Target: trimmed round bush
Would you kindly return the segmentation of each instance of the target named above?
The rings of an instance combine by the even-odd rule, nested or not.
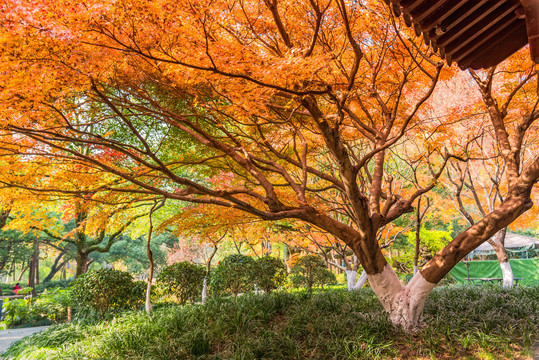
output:
[[[268,293],[284,285],[287,277],[287,271],[284,262],[280,259],[273,257],[263,257],[256,260],[255,276],[258,287]]]
[[[113,269],[98,269],[81,275],[72,283],[71,292],[71,299],[75,307],[84,312],[93,310],[98,312],[102,317],[112,312],[140,306],[144,300],[145,284],[141,281],[133,281],[132,275],[127,272]]]
[[[206,271],[203,266],[184,261],[175,263],[164,268],[158,276],[156,284],[161,294],[168,297],[173,298],[182,305],[187,303],[189,301],[194,302],[201,292]]]
[[[312,287],[318,285],[324,286],[322,285],[333,283],[336,281],[335,275],[327,268],[323,259],[315,255],[307,255],[299,258],[292,266],[290,276],[290,280],[295,288],[301,286],[306,287],[309,292],[312,292]]]
[[[255,281],[256,264],[254,258],[247,256],[238,254],[234,254],[228,256],[222,260],[216,268],[211,278],[211,283],[212,291],[214,291],[218,294],[230,294],[237,296],[239,293],[251,291],[253,289]]]

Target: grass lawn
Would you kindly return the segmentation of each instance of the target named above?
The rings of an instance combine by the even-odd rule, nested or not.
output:
[[[532,344],[537,337],[539,320],[539,287],[520,287],[507,291],[497,287],[476,287],[448,286],[435,289],[425,307],[424,326],[413,334],[407,334],[392,326],[377,299],[369,288],[354,293],[332,289],[318,292],[311,296],[304,292],[294,293],[281,292],[268,295],[247,295],[236,298],[212,299],[204,305],[182,306],[169,305],[158,307],[150,317],[143,312],[125,313],[112,320],[91,323],[87,321],[56,326],[16,343],[3,355],[17,359],[167,359],[461,359],[532,359]]]

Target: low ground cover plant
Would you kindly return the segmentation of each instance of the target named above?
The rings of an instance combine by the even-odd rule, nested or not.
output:
[[[134,359],[155,360],[175,358],[181,359],[428,359],[527,359],[531,354],[531,348],[537,338],[539,315],[538,287],[517,287],[511,290],[505,290],[499,287],[473,287],[452,286],[436,288],[425,306],[424,326],[410,335],[392,325],[373,292],[368,289],[352,292],[341,290],[316,291],[311,295],[307,292],[274,292],[269,294],[210,299],[204,305],[169,306],[160,308],[150,315],[140,312],[126,313],[113,320],[85,325],[75,323],[56,326],[13,345],[4,356],[16,359]]]

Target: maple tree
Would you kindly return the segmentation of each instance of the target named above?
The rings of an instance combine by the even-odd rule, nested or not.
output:
[[[86,273],[91,262],[90,255],[94,252],[103,253],[108,252],[113,244],[120,239],[123,232],[138,218],[145,216],[145,214],[128,214],[126,206],[111,208],[97,205],[91,201],[78,198],[76,198],[64,207],[64,216],[66,221],[60,229],[53,229],[49,228],[47,222],[33,227],[34,230],[40,231],[57,243],[65,243],[69,244],[75,248],[75,257],[76,265],[75,276],[77,277],[84,273]]]
[[[482,136],[477,138],[470,150],[473,154],[473,159],[466,164],[451,164],[447,169],[447,182],[453,191],[455,206],[459,213],[470,225],[474,225],[478,218],[483,218],[496,209],[499,204],[503,203],[520,168],[525,167],[536,159],[537,146],[534,140],[536,130],[533,123],[539,115],[537,111],[538,99],[535,81],[538,72],[523,59],[523,54],[518,54],[500,66],[481,72],[470,71],[470,76],[477,87],[468,85],[470,97],[476,103],[467,111],[484,110],[474,115],[476,123],[482,124]],[[513,287],[513,275],[504,244],[507,227],[504,227],[488,240],[494,249],[502,270],[504,287]]]
[[[7,186],[18,186],[22,164],[42,164],[55,168],[48,179],[22,185],[28,190],[53,192],[68,196],[101,193],[132,194],[235,209],[266,220],[297,219],[324,230],[351,248],[366,272],[370,284],[394,323],[409,328],[417,325],[428,293],[461,258],[531,207],[530,192],[539,175],[539,159],[523,165],[519,157],[523,139],[536,117],[525,116],[517,120],[512,140],[501,116],[493,116],[491,121],[508,170],[506,197],[496,208],[445,246],[403,287],[377,242],[380,229],[412,210],[415,200],[435,187],[449,161],[467,159],[466,147],[476,134],[461,128],[461,142],[441,141],[454,131],[450,121],[442,124],[428,118],[435,103],[429,101],[439,80],[452,77],[454,69],[444,69],[443,63],[417,42],[392,18],[383,2],[307,1],[125,1],[110,4],[96,1],[22,2],[6,0],[1,7],[5,17],[0,21],[0,115],[4,120],[0,149],[13,163],[0,180]],[[64,164],[75,165],[84,186],[70,186]],[[408,138],[423,139],[410,148]],[[43,174],[36,170],[32,176],[40,180]],[[481,85],[490,89],[488,80]]]

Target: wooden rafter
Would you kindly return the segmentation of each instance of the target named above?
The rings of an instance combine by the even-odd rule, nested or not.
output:
[[[407,25],[413,27],[418,35],[422,34],[426,42],[436,51],[450,63],[454,61],[462,68],[487,68],[497,64],[521,48],[529,43],[532,59],[539,64],[539,0],[385,0],[393,9],[396,15],[403,17]]]

